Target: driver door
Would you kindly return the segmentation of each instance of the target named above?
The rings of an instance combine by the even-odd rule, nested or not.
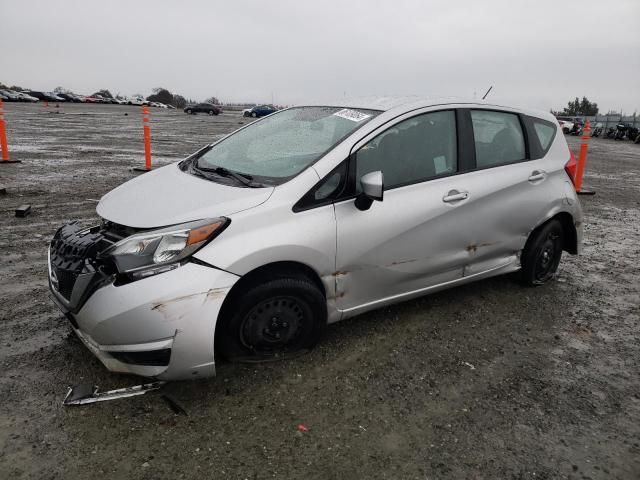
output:
[[[384,130],[374,132],[355,146],[356,179],[369,172],[381,170],[384,176],[384,197],[382,202],[375,201],[366,211],[359,210],[352,199],[335,204],[337,231],[336,281],[337,305],[340,310],[354,314],[391,299],[420,291],[432,286],[456,280],[462,277],[464,264],[467,257],[465,248],[469,236],[458,212],[465,202],[464,175],[459,175],[457,130],[455,109],[418,114],[412,112]]]

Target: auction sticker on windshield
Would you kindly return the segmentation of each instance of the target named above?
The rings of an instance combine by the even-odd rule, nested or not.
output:
[[[359,122],[364,120],[370,117],[371,115],[360,112],[355,110],[349,109],[343,109],[333,114],[333,115],[350,120],[355,122]]]

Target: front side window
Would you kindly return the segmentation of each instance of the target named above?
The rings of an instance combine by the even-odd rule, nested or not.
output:
[[[364,145],[357,153],[356,160],[357,180],[367,173],[380,170],[384,176],[385,190],[457,172],[457,144],[455,111],[439,111],[416,116],[396,124]],[[358,192],[361,185],[357,182]]]
[[[519,118],[516,114],[504,112],[477,110],[471,110],[471,116],[475,141],[476,164],[478,168],[483,168],[516,162],[525,159],[525,145],[523,133]]]
[[[358,109],[354,110],[335,107],[298,107],[277,112],[266,118],[250,125],[218,143],[197,159],[196,167],[211,169],[218,167],[254,177],[264,182],[278,184],[296,175],[313,163],[347,136],[379,114],[378,111]]]

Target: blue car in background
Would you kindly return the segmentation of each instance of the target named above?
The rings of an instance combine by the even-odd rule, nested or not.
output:
[[[273,113],[278,110],[272,105],[258,105],[250,109],[243,110],[243,116],[256,118],[265,116]]]

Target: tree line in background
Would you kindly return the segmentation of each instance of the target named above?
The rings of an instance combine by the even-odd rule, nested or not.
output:
[[[566,107],[561,111],[557,111],[551,110],[551,113],[555,116],[561,115],[562,116],[596,116],[599,112],[597,103],[591,102],[584,96],[583,96],[581,101],[577,96],[573,101],[569,101]]]

